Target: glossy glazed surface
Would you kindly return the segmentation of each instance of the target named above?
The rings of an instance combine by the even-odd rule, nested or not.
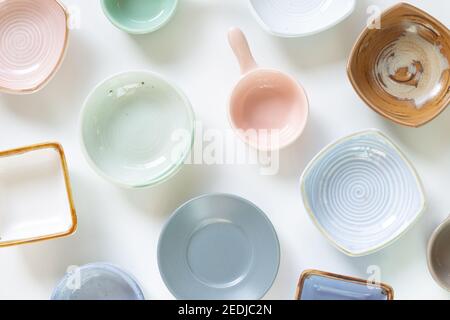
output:
[[[261,299],[272,285],[278,271],[280,255],[279,245],[275,230],[269,220],[261,210],[249,202],[236,196],[216,194],[201,197],[191,200],[176,210],[167,223],[160,236],[158,247],[158,263],[161,274],[166,285],[177,299]]]
[[[383,287],[372,285],[363,280],[353,280],[336,277],[329,275],[314,273],[303,275],[301,282],[301,291],[299,294],[299,300],[332,300],[336,301],[345,300],[389,300],[388,293]]]
[[[247,40],[240,29],[234,28],[229,31],[229,41],[240,65],[242,77],[232,92],[230,100],[230,119],[232,126],[243,140],[251,146],[261,150],[272,150],[286,147],[298,139],[303,132],[307,122],[309,110],[309,103],[304,90],[295,79],[278,71],[258,68],[250,51]]]
[[[81,118],[81,131],[83,146],[88,160],[99,174],[123,186],[136,187],[146,187],[164,181],[176,173],[189,153],[193,142],[194,118],[193,112],[189,102],[184,94],[158,75],[149,72],[138,71],[119,74],[103,82],[90,94],[85,103]]]
[[[104,13],[115,26],[129,33],[136,34],[142,34],[152,32],[162,27],[168,22],[175,12],[178,2],[178,0],[123,0],[101,0]]]
[[[425,244],[435,227],[449,216],[450,158],[447,135],[450,116],[448,111],[420,130],[411,130],[394,125],[373,113],[352,90],[343,71],[352,45],[365,25],[369,1],[357,1],[357,9],[349,19],[322,34],[299,40],[285,40],[267,35],[250,15],[248,1],[236,0],[217,1],[207,0],[188,0],[180,2],[180,9],[168,25],[156,33],[142,37],[131,37],[112,26],[101,11],[99,0],[63,0],[68,6],[72,4],[81,11],[81,29],[73,30],[64,65],[47,88],[35,95],[20,97],[0,95],[0,115],[2,130],[1,149],[9,148],[50,138],[60,139],[66,149],[77,208],[80,216],[80,227],[75,237],[1,250],[1,259],[8,262],[0,265],[0,282],[6,290],[0,290],[0,299],[48,299],[52,289],[69,265],[98,260],[113,262],[136,275],[149,299],[173,299],[158,272],[156,256],[158,238],[168,214],[188,199],[213,191],[231,192],[252,200],[267,213],[280,236],[282,258],[279,275],[265,299],[292,299],[299,274],[304,267],[316,267],[365,278],[367,265],[375,264],[382,269],[382,278],[394,287],[397,299],[449,299],[450,295],[435,284],[427,269],[424,256]],[[258,165],[188,165],[175,177],[157,188],[148,190],[124,190],[107,183],[92,173],[81,153],[78,132],[74,129],[82,103],[91,89],[105,77],[130,68],[152,68],[179,84],[188,96],[205,127],[227,129],[227,99],[238,74],[236,62],[224,40],[230,25],[238,25],[250,35],[259,63],[286,71],[304,84],[311,99],[311,121],[300,140],[280,154],[280,169],[276,176],[260,176]],[[297,190],[299,176],[306,165],[326,144],[348,134],[369,127],[380,127],[399,143],[421,175],[427,194],[432,202],[418,225],[392,246],[366,258],[353,260],[338,252],[312,227]],[[449,2],[441,0],[408,0],[445,23],[450,20]],[[372,1],[381,9],[396,4],[398,0]],[[227,139],[240,144],[227,130]],[[10,201],[22,201],[19,196]]]
[[[394,122],[408,126],[418,127],[427,123],[440,114],[450,102],[450,36],[450,31],[445,26],[428,14],[408,4],[400,4],[382,13],[380,29],[366,29],[360,37],[353,50],[348,67],[348,73],[354,87],[363,100],[376,111]]]
[[[0,242],[0,247],[50,239],[72,234],[76,228],[76,218],[73,206],[71,193],[66,168],[62,161],[63,154],[58,150],[59,146],[54,144],[32,146],[14,150],[0,152]],[[18,198],[22,201],[11,201]]]
[[[310,35],[320,32],[332,27],[346,18],[353,12],[355,5],[355,0],[299,0],[295,1],[285,0],[250,0],[250,4],[253,9],[256,16],[262,26],[269,32],[278,36],[287,37],[298,37]]]
[[[428,263],[429,269],[432,275],[435,280],[440,286],[450,292],[450,252],[449,248],[450,240],[450,220],[447,220],[436,229],[431,238],[429,242],[428,249]]]
[[[144,300],[144,296],[139,286],[133,277],[114,265],[103,263],[87,264],[67,273],[55,289],[51,298],[53,300]]]
[[[0,2],[0,33],[1,37],[0,54],[0,91],[17,94],[34,92],[40,89],[47,83],[57,70],[63,59],[68,39],[67,17],[64,7],[56,0],[5,0]]]
[[[356,134],[340,140],[322,151],[309,165],[302,177],[301,184],[302,194],[305,206],[314,222],[333,244],[348,255],[359,256],[375,252],[391,243],[405,232],[424,210],[425,202],[422,186],[416,173],[413,168],[396,146],[378,131],[373,130]]]

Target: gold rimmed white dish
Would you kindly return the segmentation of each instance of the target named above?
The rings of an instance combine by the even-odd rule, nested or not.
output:
[[[4,247],[52,239],[71,235],[76,231],[77,221],[67,164],[62,146],[57,143],[51,142],[28,146],[0,152],[0,243],[0,247]]]

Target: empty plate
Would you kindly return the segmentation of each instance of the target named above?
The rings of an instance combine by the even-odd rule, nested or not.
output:
[[[191,200],[177,209],[165,226],[159,239],[158,252],[158,264],[163,279],[168,288],[176,298],[181,299],[234,300],[238,299],[253,300],[262,298],[270,288],[277,275],[280,257],[280,250],[276,233],[270,221],[262,211],[250,202],[236,196],[216,194],[207,195]]]
[[[0,247],[4,247],[67,236],[75,232],[77,225],[77,220],[72,195],[68,170],[62,146],[57,143],[44,143],[0,152]]]
[[[282,37],[300,37],[315,34],[330,28],[347,18],[354,10],[355,6],[355,0],[299,0],[295,1],[289,0],[250,0],[250,5],[257,19],[263,28],[272,34]]]
[[[360,36],[353,49],[348,64],[348,76],[357,93],[373,110],[396,123],[411,127],[419,127],[428,123],[434,119],[444,111],[450,103],[450,30],[442,23],[427,13],[407,3],[400,3],[383,12],[379,18],[381,22],[380,28],[372,28],[366,27]]]
[[[175,174],[181,168],[191,149],[194,137],[194,114],[188,98],[175,86],[157,74],[145,71],[131,71],[116,75],[99,84],[86,99],[81,116],[81,125],[82,147],[87,160],[94,170],[102,176],[115,183],[124,187],[139,188],[152,186],[167,180]]]
[[[0,33],[1,37],[0,56],[0,91],[11,93],[20,94],[36,92],[44,86],[53,76],[62,62],[67,45],[69,32],[67,25],[68,15],[60,2],[55,0],[2,0],[0,4]]]
[[[51,298],[53,300],[144,300],[144,295],[136,280],[130,275],[121,269],[113,265],[106,263],[94,263],[75,268],[66,274],[55,289]]]
[[[350,256],[361,256],[375,252],[390,244],[406,232],[424,210],[425,206],[425,199],[421,183],[415,170],[397,146],[378,130],[368,130],[344,138],[329,146],[319,153],[306,169],[301,179],[301,190],[305,207],[311,218],[328,239],[338,248]]]
[[[297,300],[383,300],[393,300],[393,289],[389,286],[385,284],[373,284],[365,280],[313,270],[308,270],[303,273],[300,279],[297,292]]]

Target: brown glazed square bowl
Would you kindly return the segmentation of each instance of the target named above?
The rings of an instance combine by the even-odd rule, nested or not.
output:
[[[396,123],[411,127],[419,127],[429,122],[439,115],[447,106],[450,102],[450,32],[448,28],[427,13],[411,5],[405,3],[401,3],[382,13],[379,28],[366,28],[359,38],[352,51],[347,70],[351,82],[357,93],[373,110]]]

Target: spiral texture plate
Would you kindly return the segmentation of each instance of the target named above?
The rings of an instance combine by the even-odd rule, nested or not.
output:
[[[64,9],[56,0],[6,0],[0,2],[0,87],[3,91],[18,92],[36,91],[46,83],[56,70],[60,63],[66,47],[67,31],[67,17]]]
[[[348,137],[326,149],[313,161],[305,172],[302,179],[302,191],[305,204],[313,219],[319,227],[336,246],[349,255],[365,255],[378,250],[389,244],[403,233],[416,219],[423,210],[424,206],[424,197],[421,185],[415,171],[396,147],[383,135],[376,131],[369,131]]]
[[[344,19],[353,12],[355,4],[355,0],[263,0],[250,0],[251,5],[263,26],[271,32],[277,35],[286,37],[305,36],[319,32],[331,27]]]

